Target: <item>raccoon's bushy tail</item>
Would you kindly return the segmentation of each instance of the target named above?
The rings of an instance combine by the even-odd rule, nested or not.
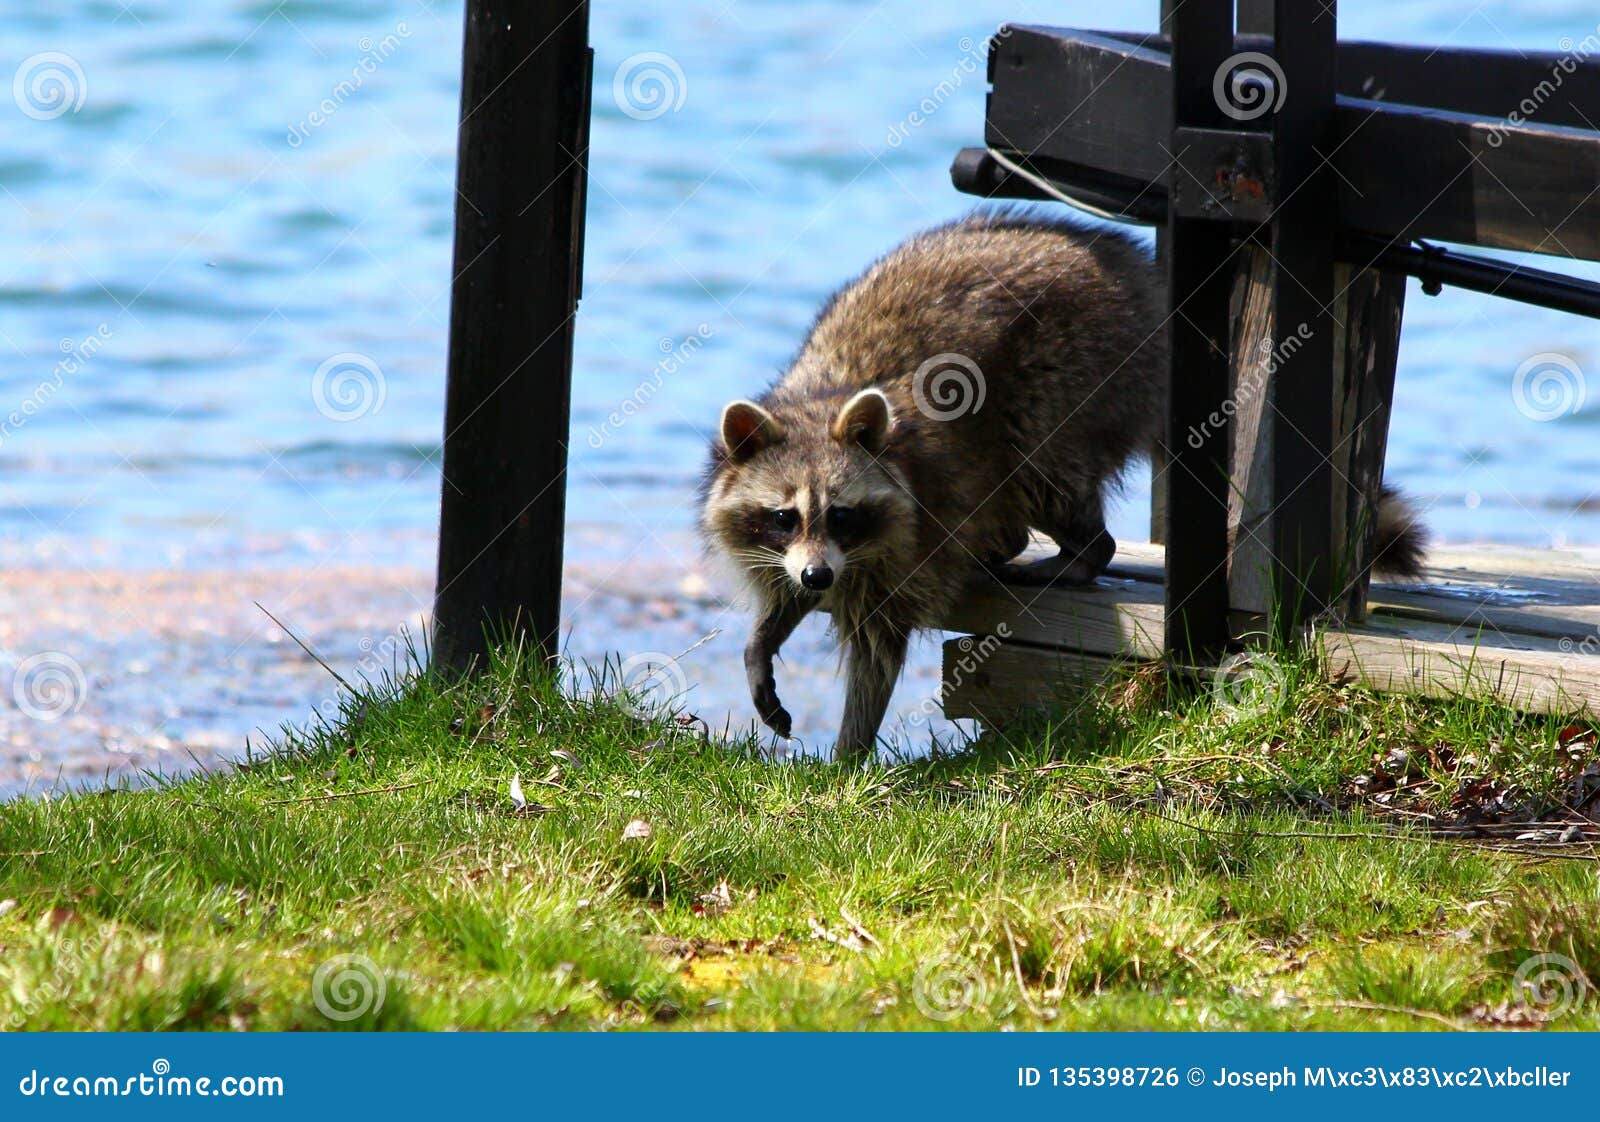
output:
[[[1427,532],[1414,505],[1397,489],[1386,484],[1381,491],[1377,508],[1373,568],[1376,573],[1406,580],[1421,579],[1428,540]]]

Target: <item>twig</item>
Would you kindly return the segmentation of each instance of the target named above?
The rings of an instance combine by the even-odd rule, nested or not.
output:
[[[1464,1022],[1433,1011],[1351,999],[1334,999],[1332,1000],[1312,1000],[1305,1002],[1310,1007],[1327,1009],[1386,1013],[1430,1020],[1460,1032],[1466,1027]]]
[[[342,686],[354,696],[360,696],[358,691],[352,686],[336,671],[258,601],[254,601],[255,605],[317,663],[324,669]]]
[[[262,805],[270,806],[298,804],[303,803],[341,799],[373,794],[397,792],[423,786],[423,781],[418,782],[345,792],[331,793],[287,799],[271,800]]]

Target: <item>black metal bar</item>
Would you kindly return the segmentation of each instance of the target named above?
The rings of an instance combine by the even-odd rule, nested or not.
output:
[[[587,0],[467,0],[438,573],[433,634],[433,665],[452,673],[482,666],[491,640],[529,638],[546,657],[557,651],[574,310],[579,293],[591,66]]]
[[[1425,293],[1435,295],[1443,284],[1590,318],[1600,318],[1600,284],[1544,270],[1492,260],[1433,246],[1394,245],[1384,239],[1354,234],[1343,241],[1338,254],[1342,261],[1410,275],[1422,281]]]
[[[1228,640],[1227,523],[1229,437],[1226,428],[1207,424],[1207,417],[1220,415],[1229,391],[1229,298],[1233,280],[1232,241],[1228,224],[1201,218],[1185,218],[1170,214],[1166,249],[1169,292],[1170,393],[1165,448],[1167,490],[1165,647],[1172,655],[1199,662],[1223,650]],[[1233,0],[1188,0],[1170,13],[1173,147],[1183,129],[1224,127],[1227,121],[1213,93],[1213,77],[1232,49]],[[1188,434],[1205,434],[1197,442]]]

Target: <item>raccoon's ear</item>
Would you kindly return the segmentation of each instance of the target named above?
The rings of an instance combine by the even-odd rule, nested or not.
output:
[[[783,441],[786,435],[782,424],[769,412],[755,403],[745,400],[736,400],[725,407],[720,422],[721,439],[729,457],[736,462],[745,461],[766,448]]]
[[[856,443],[875,455],[882,451],[893,423],[893,412],[887,397],[878,389],[865,389],[853,396],[842,408],[833,423],[831,433],[834,439],[843,443]]]

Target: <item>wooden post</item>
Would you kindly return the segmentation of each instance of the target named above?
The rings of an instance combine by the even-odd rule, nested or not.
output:
[[[1165,543],[1168,505],[1168,486],[1167,473],[1170,466],[1164,445],[1159,445],[1151,451],[1151,482],[1149,533],[1152,544]],[[1158,226],[1155,232],[1156,268],[1166,271],[1170,235],[1166,226]],[[1172,15],[1183,0],[1161,0],[1159,29],[1163,35],[1171,35]]]
[[[1271,124],[1279,197],[1272,214],[1271,239],[1274,264],[1272,303],[1278,337],[1293,331],[1304,343],[1278,362],[1278,374],[1267,387],[1267,402],[1274,418],[1271,451],[1272,505],[1267,535],[1271,551],[1275,632],[1284,639],[1329,606],[1333,598],[1333,362],[1337,325],[1334,320],[1334,254],[1337,231],[1337,183],[1323,162],[1332,148],[1335,95],[1336,4],[1274,0],[1275,59],[1287,79]]]
[[[573,329],[580,286],[591,70],[587,0],[467,0],[439,552],[433,635],[433,664],[451,674],[482,665],[490,639],[528,637],[546,657],[557,653]]]
[[[1365,616],[1368,569],[1374,544],[1375,510],[1381,488],[1405,286],[1405,276],[1339,264],[1334,270],[1334,344],[1331,362],[1332,443],[1330,519],[1332,594],[1330,606],[1350,622]],[[1270,404],[1276,392],[1293,393],[1287,384],[1279,388],[1290,360],[1309,342],[1297,325],[1284,325],[1273,309],[1281,279],[1271,255],[1259,245],[1245,253],[1233,294],[1230,395],[1234,405],[1230,446],[1232,486],[1229,498],[1229,529],[1233,544],[1228,573],[1234,635],[1264,632],[1273,616],[1275,588],[1272,525],[1278,508],[1273,470],[1278,415]]]
[[[1228,393],[1228,311],[1231,282],[1231,233],[1226,222],[1180,215],[1173,190],[1169,194],[1168,244],[1170,383],[1166,448],[1167,522],[1165,647],[1177,657],[1199,661],[1221,650],[1228,640],[1227,533],[1228,433],[1207,421],[1221,410]],[[1173,105],[1173,153],[1178,156],[1187,145],[1186,128],[1221,128],[1228,122],[1212,91],[1214,75],[1233,49],[1233,9],[1231,0],[1188,0],[1171,12]]]

